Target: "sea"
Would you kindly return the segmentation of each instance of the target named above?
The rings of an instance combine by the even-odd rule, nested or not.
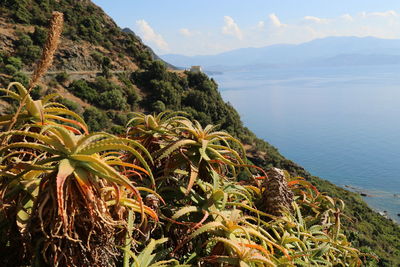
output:
[[[219,85],[219,89],[225,101],[229,102],[237,109],[245,125],[260,137],[279,149],[281,154],[302,166],[314,175],[330,181],[341,187],[365,194],[364,200],[376,211],[383,213],[400,223],[400,165],[400,65],[382,66],[311,67],[291,67],[245,71],[231,71],[212,76]]]

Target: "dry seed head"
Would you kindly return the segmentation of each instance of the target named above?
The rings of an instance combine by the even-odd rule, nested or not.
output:
[[[63,13],[57,12],[53,12],[51,21],[50,23],[50,27],[45,46],[44,46],[41,58],[36,67],[33,73],[30,83],[29,90],[35,87],[41,77],[45,74],[52,64],[55,51],[56,51],[63,28]]]

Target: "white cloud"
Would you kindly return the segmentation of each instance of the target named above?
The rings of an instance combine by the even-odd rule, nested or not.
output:
[[[305,16],[303,19],[306,21],[315,23],[320,24],[324,24],[328,22],[328,20],[326,19],[313,16]]]
[[[353,21],[353,17],[349,14],[344,14],[340,17],[344,20],[349,21]]]
[[[188,29],[186,28],[181,28],[179,31],[181,35],[186,36],[184,37],[189,37],[194,35],[195,34]]]
[[[169,48],[168,44],[160,34],[156,33],[152,27],[144,20],[137,20],[136,23],[141,33],[141,37],[146,41],[150,42],[154,44],[160,49],[167,51],[169,50]]]
[[[222,33],[226,35],[231,35],[235,37],[240,40],[244,39],[243,38],[243,34],[241,30],[232,17],[228,16],[224,16],[224,25],[222,28]]]
[[[277,16],[277,15],[273,13],[269,15],[270,22],[271,22],[273,26],[278,27],[285,27],[286,25],[281,23],[281,22]]]
[[[394,17],[398,16],[397,12],[393,10],[388,10],[390,11],[382,12],[369,12],[371,13],[363,12],[362,15],[364,17]]]
[[[214,54],[245,47],[261,47],[269,45],[286,43],[289,44],[296,44],[310,41],[317,38],[323,38],[333,36],[351,36],[364,37],[369,36],[388,39],[400,39],[400,11],[389,10],[382,12],[369,12],[345,14],[334,17],[301,16],[296,18],[292,18],[290,23],[283,24],[276,13],[272,13],[258,20],[254,20],[252,24],[246,27],[242,26],[240,28],[231,16],[224,16],[224,24],[222,28],[222,33],[237,38],[221,38],[221,29],[217,29],[213,31],[202,29],[202,33],[192,30],[179,29],[181,35],[188,36],[192,34],[191,38],[180,39],[178,44],[174,46],[174,52],[183,53],[190,55],[199,54]]]

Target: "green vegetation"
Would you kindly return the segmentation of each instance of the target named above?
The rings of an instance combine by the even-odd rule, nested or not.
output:
[[[127,86],[123,88],[108,80],[104,77],[100,76],[93,82],[88,82],[85,80],[79,80],[73,81],[69,87],[69,89],[72,93],[78,97],[87,101],[92,104],[104,109],[124,110],[128,110],[135,106],[139,98],[138,97],[132,87]],[[126,101],[130,101],[129,103]]]
[[[50,80],[54,87],[60,85],[89,104],[83,107],[65,98],[61,98],[56,101],[83,116],[89,131],[104,131],[120,134],[127,132],[125,126],[131,117],[131,111],[161,112],[167,110],[184,111],[189,119],[199,121],[201,125],[213,124],[243,142],[248,149],[247,160],[253,164],[266,169],[276,167],[287,170],[291,177],[301,176],[318,188],[320,192],[327,192],[330,196],[341,199],[347,204],[343,211],[342,228],[348,240],[361,251],[377,255],[381,259],[379,263],[368,257],[370,266],[396,266],[400,264],[400,231],[398,226],[372,211],[359,196],[311,175],[302,168],[279,154],[278,150],[256,136],[243,125],[238,114],[229,103],[225,103],[218,92],[217,84],[203,74],[170,72],[162,62],[154,61],[150,50],[143,45],[134,35],[121,32],[110,19],[103,14],[100,9],[90,3],[72,0],[5,0],[0,3],[1,16],[17,28],[15,32],[16,39],[9,50],[0,51],[0,84],[3,88],[12,81],[17,81],[27,87],[29,79],[22,69],[31,69],[33,62],[38,56],[43,43],[47,25],[52,10],[64,11],[66,22],[63,38],[77,45],[86,42],[103,48],[90,52],[95,63],[103,72],[101,77],[80,79],[61,74]],[[218,233],[217,238],[206,244],[200,242],[207,236],[216,234],[207,230],[186,243],[182,250],[199,245],[205,245],[208,252],[214,249],[213,245],[218,244],[215,248],[215,252],[228,252],[238,256],[241,250],[219,238],[225,234]],[[138,243],[135,248],[139,252],[136,256],[140,263],[148,253],[154,256],[156,261],[163,252],[163,248],[168,248],[175,244],[165,241],[157,229],[154,238],[162,238],[157,241]],[[110,72],[116,59],[122,59],[121,54],[139,68],[127,69],[126,73],[119,73],[115,75]],[[204,215],[200,212],[192,212],[178,218],[178,223],[200,222]],[[182,197],[182,201],[173,200],[177,208],[188,203],[184,188],[188,187],[188,180],[183,179],[178,191]],[[192,206],[197,197],[208,200],[210,196],[197,185],[193,187],[197,195],[189,202]],[[248,181],[250,173],[238,167],[236,176],[241,180]],[[154,134],[150,120],[148,126],[154,138],[164,140],[163,131]],[[36,92],[35,98],[46,92],[53,92],[45,86]],[[169,203],[170,213],[164,215],[171,219],[175,211],[173,205]],[[150,220],[149,225],[140,227],[141,232],[157,224]],[[186,229],[177,227],[175,236],[182,236]],[[27,143],[31,138],[25,137],[12,137]],[[7,246],[7,252],[0,255],[12,255],[13,249]],[[1,98],[15,105],[16,99]],[[168,185],[177,186],[177,181],[168,181]],[[230,144],[233,149],[240,149],[239,144]],[[226,219],[231,217],[231,211],[224,213]],[[19,232],[20,226],[13,224],[15,232]],[[206,220],[216,219],[216,215],[209,215]],[[124,209],[123,216],[126,221],[129,215]],[[10,171],[21,171],[27,166],[22,164],[20,169]],[[19,243],[14,245],[19,249],[24,247]],[[178,249],[176,259],[183,253]],[[248,199],[255,201],[257,194]],[[161,170],[153,171],[156,177]],[[25,26],[35,26],[28,31]],[[43,135],[53,135],[46,130]],[[231,172],[231,168],[227,174],[232,179]],[[13,112],[12,108],[2,112]],[[145,192],[140,192],[143,197],[147,196]],[[226,244],[221,251],[221,243]],[[112,96],[115,102],[109,103]],[[153,152],[155,148],[146,148]],[[155,161],[158,155],[152,155]],[[20,235],[17,240],[23,242]],[[112,61],[107,62],[106,56]],[[68,114],[65,118],[72,119]],[[133,217],[137,220],[142,216]],[[66,121],[67,126],[73,126]],[[20,121],[21,125],[27,121]],[[29,157],[22,159],[29,161]],[[306,212],[301,208],[301,213]]]
[[[224,131],[216,131],[214,126],[208,125],[204,128],[196,121],[192,122],[179,113],[164,112],[154,116],[136,112],[129,121],[124,136],[89,131],[85,121],[77,114],[56,102],[51,102],[55,95],[46,96],[38,100],[33,100],[26,89],[19,83],[12,83],[8,88],[0,90],[23,106],[20,113],[0,117],[0,125],[8,127],[15,117],[15,127],[0,133],[0,193],[3,207],[0,211],[0,264],[7,266],[81,266],[89,264],[95,266],[190,266],[194,264],[227,264],[237,266],[263,266],[330,265],[357,266],[362,264],[361,253],[350,245],[341,229],[340,214],[344,207],[343,201],[322,194],[308,182],[273,168],[267,173],[261,169],[246,164],[245,151],[239,141]],[[250,173],[247,180],[237,181],[237,175],[241,170]],[[86,109],[97,121],[101,121],[94,110]],[[271,190],[278,185],[282,190]]]

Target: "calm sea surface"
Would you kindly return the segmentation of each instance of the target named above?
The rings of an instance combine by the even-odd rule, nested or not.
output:
[[[259,136],[278,148],[283,155],[304,167],[313,174],[321,177],[343,187],[348,185],[374,196],[364,198],[371,207],[380,211],[386,210],[392,218],[400,222],[400,188],[400,66],[370,66],[368,67],[313,68],[303,69],[299,68],[251,71],[247,72],[228,72],[213,77],[218,83],[224,99],[232,104],[239,112],[245,124]]]

